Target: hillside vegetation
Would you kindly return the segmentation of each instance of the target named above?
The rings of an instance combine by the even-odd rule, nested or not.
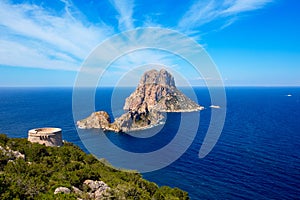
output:
[[[161,199],[189,199],[187,192],[185,192],[177,188],[172,188],[165,186],[159,187],[154,183],[146,180],[142,178],[141,174],[131,171],[125,171],[116,169],[102,161],[98,160],[92,155],[84,153],[80,148],[70,143],[66,143],[61,147],[47,147],[43,145],[30,143],[26,139],[14,138],[8,138],[5,134],[0,134],[0,199],[92,199],[90,188],[83,184],[85,180],[103,181],[110,188],[101,199]],[[59,187],[66,187],[72,191],[68,194],[60,193],[54,194],[55,189]],[[74,188],[79,189],[77,192],[73,192]],[[19,152],[22,156],[16,156]]]

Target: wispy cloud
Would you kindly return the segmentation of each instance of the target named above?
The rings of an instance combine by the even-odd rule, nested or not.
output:
[[[134,0],[123,1],[119,0],[109,0],[109,1],[118,14],[118,27],[102,22],[95,24],[89,22],[85,15],[75,6],[71,0],[60,0],[64,5],[64,9],[60,11],[48,9],[42,6],[28,3],[21,3],[17,4],[7,0],[1,0],[0,3],[0,65],[11,66],[69,70],[77,70],[83,61],[89,54],[94,47],[104,40],[119,32],[136,28],[134,16],[135,6]],[[209,0],[199,0],[194,2],[178,21],[177,25],[173,28],[191,36],[199,34],[200,27],[211,22],[221,19],[222,23],[218,28],[223,28],[232,24],[238,17],[240,13],[261,8],[272,0],[225,0],[221,1]],[[124,67],[127,61],[127,65],[141,64],[145,64],[145,60],[153,60],[158,63],[160,62],[170,64],[174,63],[168,57],[151,52],[139,53],[139,56],[129,56],[121,62],[120,67]],[[160,13],[154,16],[156,20],[152,20],[150,15],[144,19],[143,26],[147,27],[151,26],[170,27],[169,24],[157,24],[162,21],[158,19],[167,16]],[[138,42],[153,41],[152,36],[147,34],[147,37],[140,37],[134,41]],[[112,51],[119,51],[118,47],[111,47]],[[161,36],[168,42],[168,36]],[[108,59],[111,51],[106,52]]]
[[[204,25],[218,20],[222,20],[222,24],[217,28],[224,28],[232,24],[237,18],[238,14],[248,11],[256,10],[261,8],[268,3],[272,2],[272,0],[222,0],[218,1],[212,0],[199,0],[190,6],[190,7],[180,20],[179,20],[177,28],[181,31],[185,32],[188,34],[193,34],[200,27]]]
[[[268,3],[270,3],[273,1],[271,0],[239,0],[231,1],[229,0],[230,3],[227,4],[231,5],[226,9],[223,12],[223,14],[234,14],[247,11],[255,10],[259,9],[263,7]]]
[[[185,32],[189,30],[189,29],[193,29],[213,20],[217,17],[219,12],[216,4],[215,1],[210,1],[204,0],[206,1],[198,1],[193,4],[190,8],[183,16],[180,21],[179,20],[178,27],[179,29],[184,31]]]
[[[28,67],[28,66],[37,67],[36,65],[31,65],[26,57],[39,60],[40,64],[39,65],[40,68],[54,68],[59,67],[51,65],[52,62],[64,64],[66,66],[59,66],[62,69],[71,69],[80,65],[82,61],[88,54],[94,46],[107,37],[112,33],[112,29],[103,23],[100,27],[89,24],[85,24],[77,18],[73,18],[70,9],[71,4],[66,1],[65,13],[59,16],[55,13],[52,13],[44,8],[33,4],[13,4],[7,1],[0,1],[0,16],[1,44],[6,45],[5,54],[0,54],[0,64],[4,65],[14,65]],[[13,56],[17,56],[18,63],[12,59],[10,64],[6,59]]]
[[[120,0],[110,0],[111,3],[119,14],[117,17],[119,25],[119,30],[122,31],[133,29],[135,28],[134,26],[134,22],[132,16],[133,16],[134,2],[133,0],[126,0],[128,1]]]
[[[67,54],[42,47],[39,44],[31,45],[28,43],[24,45],[15,41],[4,40],[0,40],[0,47],[1,45],[0,54],[0,59],[1,65],[10,66],[14,66],[34,68],[54,69],[57,70],[69,70],[73,71],[78,69],[78,61]],[[31,48],[34,46],[35,48]]]

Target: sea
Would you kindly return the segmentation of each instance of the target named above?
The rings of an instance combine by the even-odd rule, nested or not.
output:
[[[154,171],[142,173],[143,177],[158,184],[181,188],[189,193],[191,199],[300,199],[300,87],[226,87],[226,116],[223,129],[213,149],[203,158],[199,158],[199,150],[204,141],[211,119],[211,101],[208,89],[204,87],[192,88],[198,99],[198,103],[207,108],[199,113],[200,120],[190,120],[190,124],[197,123],[197,127],[194,138],[178,158],[161,168]],[[26,138],[29,129],[43,127],[60,127],[63,131],[63,139],[76,144],[89,154],[89,147],[82,139],[91,137],[104,136],[121,149],[137,153],[150,153],[167,145],[175,138],[180,125],[181,113],[168,113],[166,123],[157,128],[157,134],[147,137],[147,131],[143,131],[143,137],[125,134],[118,134],[110,132],[105,133],[99,130],[85,130],[79,134],[75,125],[73,88],[23,88],[11,87],[9,88],[0,88],[0,133],[5,133],[10,137]],[[94,110],[106,110],[115,117],[123,112],[122,107],[126,96],[132,92],[135,88],[122,88],[124,95],[116,95],[121,100],[113,110],[112,101],[114,88],[100,88],[95,91],[94,99],[95,103]],[[183,134],[191,134],[189,128],[183,127]],[[82,115],[87,117],[90,111],[82,110]],[[116,159],[121,155],[115,154]],[[139,160],[134,161],[138,164]]]

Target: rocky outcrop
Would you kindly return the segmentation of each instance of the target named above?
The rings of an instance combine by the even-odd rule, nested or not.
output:
[[[162,113],[167,112],[189,112],[198,111],[204,109],[186,96],[176,88],[174,77],[169,72],[164,69],[160,70],[161,71],[153,70],[144,73],[135,91],[126,99],[123,109],[128,111],[118,118],[111,124],[107,113],[103,111],[91,113],[93,114],[85,119],[77,122],[78,128],[100,128],[117,132],[125,132],[139,130],[149,128],[164,122],[164,117]]]
[[[99,111],[97,112],[93,112],[90,116],[85,119],[81,120],[77,122],[77,126],[80,128],[86,129],[93,128],[100,128],[106,131],[111,131],[120,132],[121,130],[115,123],[111,124],[110,122],[110,118],[107,112],[103,111]]]
[[[104,182],[102,181],[86,180],[83,182],[83,186],[87,186],[87,190],[84,191],[79,189],[79,188],[72,186],[72,190],[66,187],[59,187],[55,189],[54,194],[60,194],[58,193],[68,194],[72,193],[79,197],[79,199],[84,198],[84,199],[99,200],[104,198],[108,198],[110,196],[110,192],[111,188]]]
[[[21,153],[18,151],[11,150],[8,146],[5,148],[1,146],[0,147],[0,154],[2,154],[4,156],[8,157],[9,160],[21,159],[25,160],[25,155]]]
[[[69,188],[65,187],[59,187],[55,189],[54,194],[62,193],[65,194],[70,194],[71,192],[71,190]]]
[[[90,190],[89,195],[91,199],[102,199],[104,197],[109,196],[109,193],[110,187],[108,187],[108,185],[102,181],[99,181],[88,180],[84,181],[84,184],[88,186]]]

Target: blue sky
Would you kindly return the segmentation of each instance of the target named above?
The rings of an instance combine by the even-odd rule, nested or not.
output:
[[[115,0],[88,0],[84,1],[74,0],[46,0],[42,1],[34,0],[23,1],[19,0],[0,0],[0,86],[72,86],[83,62],[97,45],[114,35],[121,32],[143,27],[158,27],[171,29],[184,34],[194,39],[205,48],[217,66],[224,81],[225,85],[268,86],[300,86],[300,1],[294,0],[195,0],[179,1],[167,0],[139,1],[129,0],[125,1]],[[135,56],[140,56],[140,60],[146,57],[153,58],[157,64],[162,57],[156,52],[143,52]],[[194,77],[186,70],[181,69],[192,84],[201,85],[200,78]],[[129,67],[134,68],[134,63],[127,63]],[[107,78],[105,84],[110,85],[110,78]],[[121,65],[127,65],[120,61]]]

